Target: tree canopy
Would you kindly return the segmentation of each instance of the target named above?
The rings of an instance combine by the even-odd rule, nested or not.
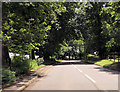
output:
[[[3,61],[8,59],[4,59],[9,57],[5,57],[8,52],[18,53],[22,55],[30,54],[30,52],[34,58],[34,54],[40,55],[38,56],[40,57],[44,57],[44,59],[50,59],[48,58],[55,56],[57,59],[60,55],[63,56],[67,56],[72,55],[80,57],[81,54],[86,55],[89,53],[98,52],[98,55],[102,58],[106,58],[109,52],[119,52],[120,50],[119,45],[120,47],[120,36],[119,38],[120,32],[120,11],[119,13],[120,7],[120,2],[30,2],[15,2],[17,3],[9,2],[5,3],[4,1],[3,6],[3,17],[2,15],[3,21],[2,25],[3,27],[3,32],[2,30],[3,38],[3,47],[7,47],[7,49],[3,49],[3,57],[4,57]],[[33,21],[30,20],[32,17]],[[7,50],[9,51],[4,51]]]

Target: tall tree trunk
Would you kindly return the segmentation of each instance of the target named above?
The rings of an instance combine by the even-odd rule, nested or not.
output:
[[[44,52],[43,57],[45,61],[50,59],[49,56],[50,56],[49,52]]]
[[[7,66],[6,65],[10,67],[11,69],[11,60],[9,54],[9,50],[7,46],[2,46],[2,62],[3,66]]]
[[[32,60],[35,59],[35,56],[33,48],[31,51],[31,58]]]
[[[30,55],[30,59],[33,59],[31,60],[35,59],[34,50],[32,48]]]

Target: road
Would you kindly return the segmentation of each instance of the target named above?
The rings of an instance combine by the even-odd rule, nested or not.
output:
[[[118,73],[107,69],[105,69],[99,66],[91,64],[84,64],[80,62],[82,61],[76,60],[70,60],[72,61],[67,60],[65,61],[61,61],[61,63],[57,64],[52,67],[52,69],[48,70],[47,74],[46,76],[42,78],[38,81],[34,83],[33,83],[24,90],[105,90],[104,92],[110,92],[106,90],[118,90]]]

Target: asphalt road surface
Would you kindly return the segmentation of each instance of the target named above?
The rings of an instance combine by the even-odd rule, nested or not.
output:
[[[24,90],[104,90],[104,92],[109,92],[106,90],[118,90],[118,72],[110,71],[112,70],[105,69],[99,66],[91,64],[84,64],[79,60],[68,60],[64,61],[61,61],[61,63],[55,65],[49,70],[48,71],[46,76],[40,79],[40,80],[33,83]]]

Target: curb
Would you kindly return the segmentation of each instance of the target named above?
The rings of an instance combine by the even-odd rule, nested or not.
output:
[[[37,80],[38,76],[35,77],[31,79],[33,80],[28,81],[28,83],[27,83],[23,86],[16,90],[21,91],[22,91],[27,87],[31,84],[29,83],[32,83],[36,78]],[[46,67],[48,68],[44,70],[41,72],[41,74],[47,71],[50,67]],[[44,65],[43,67],[45,67]],[[38,68],[37,70],[39,70]],[[42,67],[41,66],[41,68],[42,68]]]
[[[93,64],[99,66],[104,68],[104,67],[97,64]]]
[[[36,78],[37,80],[37,76],[34,77],[26,83],[24,84],[22,85],[24,86],[22,86],[17,89],[12,89],[12,88],[9,90],[9,86],[7,90],[7,88],[3,89],[3,92],[6,91],[4,92],[8,91],[12,90],[10,91],[16,92],[20,92],[24,90],[28,85],[29,87],[30,82],[31,84]],[[15,86],[13,85],[11,86],[10,87]],[[19,81],[18,83],[20,83]],[[15,85],[17,85],[16,83]]]
[[[18,91],[23,91],[26,87],[30,85],[30,83],[32,83],[36,78],[37,80],[37,76],[33,78],[31,79],[33,80],[28,81],[26,84],[21,87],[16,90]]]
[[[30,85],[30,83],[32,83],[36,78],[37,80],[38,76],[36,76],[34,77],[24,85],[21,87],[17,89],[17,92],[19,91],[20,92],[24,90],[24,89]],[[46,70],[45,68],[41,73],[41,74],[47,71],[48,69],[49,68],[48,66]],[[44,66],[40,68],[46,67],[47,66]],[[40,69],[35,69],[37,70],[41,69],[39,68]]]

